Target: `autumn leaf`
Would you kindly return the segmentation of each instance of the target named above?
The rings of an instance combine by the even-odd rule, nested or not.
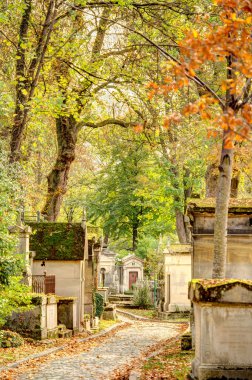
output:
[[[144,129],[143,125],[137,125],[133,127],[134,131],[137,133],[141,133],[143,130]]]
[[[224,149],[228,150],[232,150],[234,148],[234,144],[232,139],[229,137],[227,137],[224,142]]]
[[[169,122],[170,124],[169,119],[170,118],[166,117],[164,118],[163,127],[166,129],[170,128],[169,127]]]

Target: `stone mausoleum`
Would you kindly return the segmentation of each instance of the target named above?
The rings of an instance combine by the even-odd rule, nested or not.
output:
[[[227,243],[227,267],[226,278],[252,279],[252,199],[231,199],[229,205],[228,220]],[[214,244],[213,240],[214,234],[214,225],[215,199],[211,198],[205,199],[192,199],[188,204],[187,213],[190,219],[192,238],[192,278],[212,278],[212,273],[213,254]]]

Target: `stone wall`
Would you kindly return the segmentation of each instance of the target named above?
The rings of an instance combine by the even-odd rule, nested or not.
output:
[[[25,337],[30,337],[34,339],[44,339],[50,337],[57,337],[57,302],[54,296],[41,295],[33,296],[31,310],[25,312],[19,313],[13,313],[11,317],[9,317],[4,327],[14,331],[19,333]]]
[[[227,246],[227,267],[226,278],[235,278],[252,279],[252,235],[228,235]],[[214,250],[213,235],[194,235],[193,242],[193,267],[192,278],[211,278],[212,276],[213,250]]]
[[[83,319],[84,311],[84,261],[58,261],[49,260],[45,261],[45,265],[41,267],[42,261],[36,260],[33,265],[33,275],[41,275],[45,270],[48,275],[55,275],[56,280],[55,285],[55,292],[57,296],[64,297],[76,297],[77,299],[76,308],[77,306],[77,327],[81,329],[81,323]]]

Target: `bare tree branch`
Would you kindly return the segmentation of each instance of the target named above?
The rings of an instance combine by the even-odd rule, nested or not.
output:
[[[94,129],[106,126],[107,125],[116,125],[120,126],[124,128],[128,128],[131,126],[135,125],[135,123],[126,122],[120,119],[113,118],[110,118],[106,119],[96,123],[85,121],[80,122],[77,124],[77,128],[80,129],[85,126],[88,127],[90,127]]]
[[[162,47],[158,44],[153,41],[148,37],[142,33],[128,26],[122,24],[118,22],[101,16],[103,19],[111,22],[136,34],[140,36],[158,49],[164,57],[176,63],[180,66],[182,66],[181,62],[177,59],[174,57]],[[196,75],[195,76],[191,76],[187,70],[185,68],[185,74],[188,79],[204,88],[209,93],[217,100],[222,109],[225,109],[225,104],[224,102],[211,87],[210,87],[201,79]],[[81,8],[80,7],[69,4],[69,6],[72,6],[74,10],[75,9],[85,13],[89,14]]]

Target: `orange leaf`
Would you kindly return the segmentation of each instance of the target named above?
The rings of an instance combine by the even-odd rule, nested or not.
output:
[[[230,138],[226,138],[225,142],[224,143],[224,148],[228,150],[230,150],[234,148],[234,144],[232,140]]]
[[[143,130],[143,125],[137,125],[133,127],[134,131],[137,133],[141,133]]]
[[[166,117],[164,118],[163,127],[166,129],[170,128],[169,127],[169,121],[168,117]]]

